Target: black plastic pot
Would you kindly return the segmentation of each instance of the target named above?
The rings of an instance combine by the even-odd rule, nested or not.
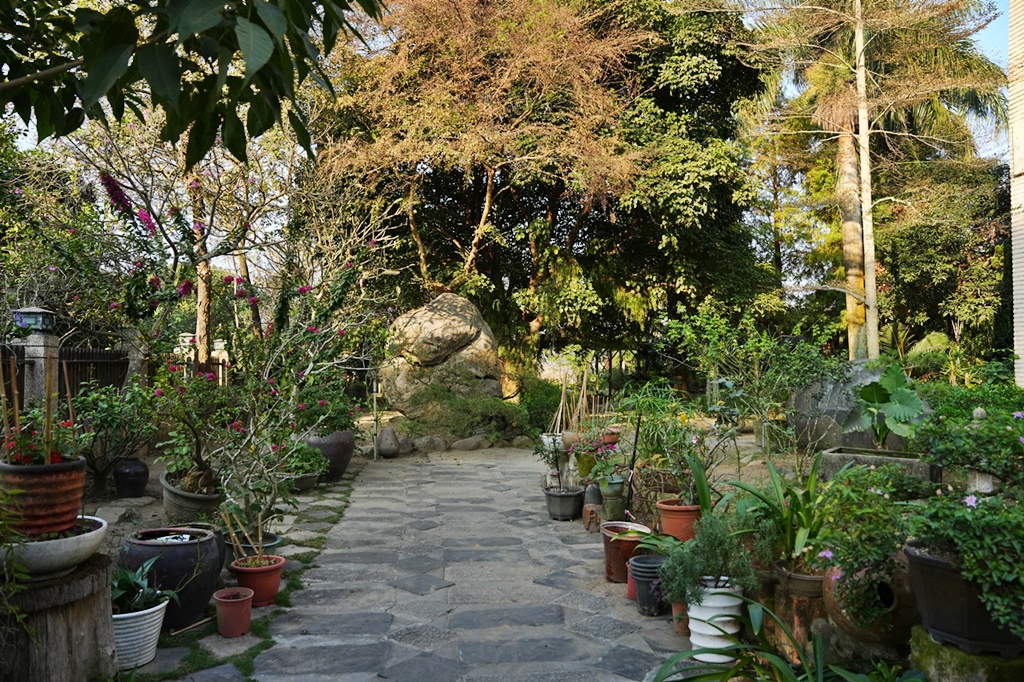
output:
[[[638,555],[629,559],[629,574],[632,578],[635,585],[638,612],[644,616],[652,617],[661,615],[667,612],[669,605],[662,597],[659,589],[656,589],[655,583],[658,579],[658,569],[665,560],[665,556],[657,555]]]
[[[566,521],[582,517],[584,490],[581,486],[568,486],[560,489],[556,487],[545,488],[544,493],[546,497],[548,512],[551,519]]]
[[[994,622],[980,600],[980,592],[976,585],[964,579],[957,567],[944,559],[927,554],[924,546],[912,540],[904,548],[909,561],[909,572],[918,609],[921,615],[923,626],[935,642],[952,644],[970,654],[989,652],[998,654],[1009,660],[1024,653],[1024,641],[1005,628]]]

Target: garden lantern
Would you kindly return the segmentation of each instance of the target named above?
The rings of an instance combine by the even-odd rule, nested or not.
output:
[[[55,313],[45,309],[37,307],[28,307],[13,311],[16,325],[22,328],[28,329],[35,333],[52,334],[55,328]]]

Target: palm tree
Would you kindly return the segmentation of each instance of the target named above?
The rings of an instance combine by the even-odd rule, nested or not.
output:
[[[836,202],[841,214],[849,354],[852,360],[878,355],[877,308],[874,304],[874,263],[870,156],[866,154],[869,135],[884,136],[872,146],[877,151],[895,149],[908,139],[925,143],[936,157],[975,153],[968,122],[972,116],[1005,119],[1004,72],[976,49],[971,37],[992,19],[990,8],[980,0],[961,2],[942,0],[882,2],[871,0],[862,8],[860,0],[853,0],[822,5],[801,2],[757,13],[763,40],[754,49],[775,59],[776,75],[788,74],[801,93],[777,113],[785,119],[810,119],[819,139],[833,136],[836,142]],[[774,81],[781,86],[786,80],[778,77]]]

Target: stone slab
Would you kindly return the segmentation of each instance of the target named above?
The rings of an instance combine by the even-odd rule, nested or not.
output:
[[[493,562],[497,561],[508,562],[518,562],[529,563],[529,553],[524,549],[444,549],[442,556],[442,560],[449,564],[473,562]]]
[[[540,639],[517,637],[513,639],[480,641],[464,641],[459,643],[460,660],[470,664],[491,664],[537,662],[557,662],[585,660],[587,654],[581,650],[577,642],[571,638],[553,637]]]
[[[254,677],[261,678],[266,675],[296,673],[337,675],[356,672],[377,672],[385,667],[391,650],[391,644],[382,641],[370,644],[344,645],[302,648],[275,647],[257,656],[254,661]]]
[[[596,667],[603,669],[632,680],[644,680],[652,670],[657,669],[662,662],[662,658],[658,656],[628,647],[617,646],[608,650],[597,662]]]
[[[473,631],[490,628],[508,626],[533,626],[559,624],[564,623],[564,614],[561,606],[551,604],[487,609],[464,609],[453,612],[448,619],[449,628]]]
[[[424,573],[445,567],[444,561],[428,556],[409,556],[395,562],[394,566],[400,570],[418,573]]]
[[[449,682],[459,679],[470,668],[465,664],[448,658],[444,658],[431,654],[423,653],[390,666],[380,673],[380,677],[395,682]]]
[[[427,651],[437,648],[455,639],[455,633],[425,624],[415,624],[395,630],[387,635],[387,639],[408,646]]]
[[[639,629],[638,627],[614,618],[601,616],[594,616],[573,623],[566,628],[570,631],[591,638],[595,638],[603,641],[612,642]]]
[[[378,612],[352,612],[341,614],[308,613],[297,609],[293,609],[274,619],[270,626],[270,634],[275,637],[323,636],[343,639],[354,635],[367,636],[384,636],[391,627],[393,617],[390,613]]]
[[[402,589],[415,594],[422,595],[452,586],[456,583],[426,574],[417,574],[412,576],[394,581],[390,584],[397,588]]]
[[[248,677],[242,673],[232,664],[228,663],[190,673],[188,678],[189,682],[244,682]]]

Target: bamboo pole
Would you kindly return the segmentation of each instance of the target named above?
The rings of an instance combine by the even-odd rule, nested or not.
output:
[[[68,365],[67,360],[62,363],[68,406],[69,416],[72,426],[72,442],[77,452],[78,445],[77,436],[77,428],[71,391],[71,386],[69,378]]]
[[[10,358],[12,394],[14,428],[16,432],[20,432],[20,398],[17,385],[17,377],[16,360],[12,355]]]
[[[51,454],[52,446],[52,429],[53,407],[53,374],[45,363],[44,365],[44,388],[45,392],[44,401],[44,460],[47,465],[52,464],[52,458]]]
[[[11,430],[8,414],[8,408],[6,394],[3,364],[4,363],[0,362],[0,412],[2,412],[2,421],[4,432],[4,443],[13,441],[13,436]],[[9,463],[9,452],[5,446],[2,454],[4,463]]]

